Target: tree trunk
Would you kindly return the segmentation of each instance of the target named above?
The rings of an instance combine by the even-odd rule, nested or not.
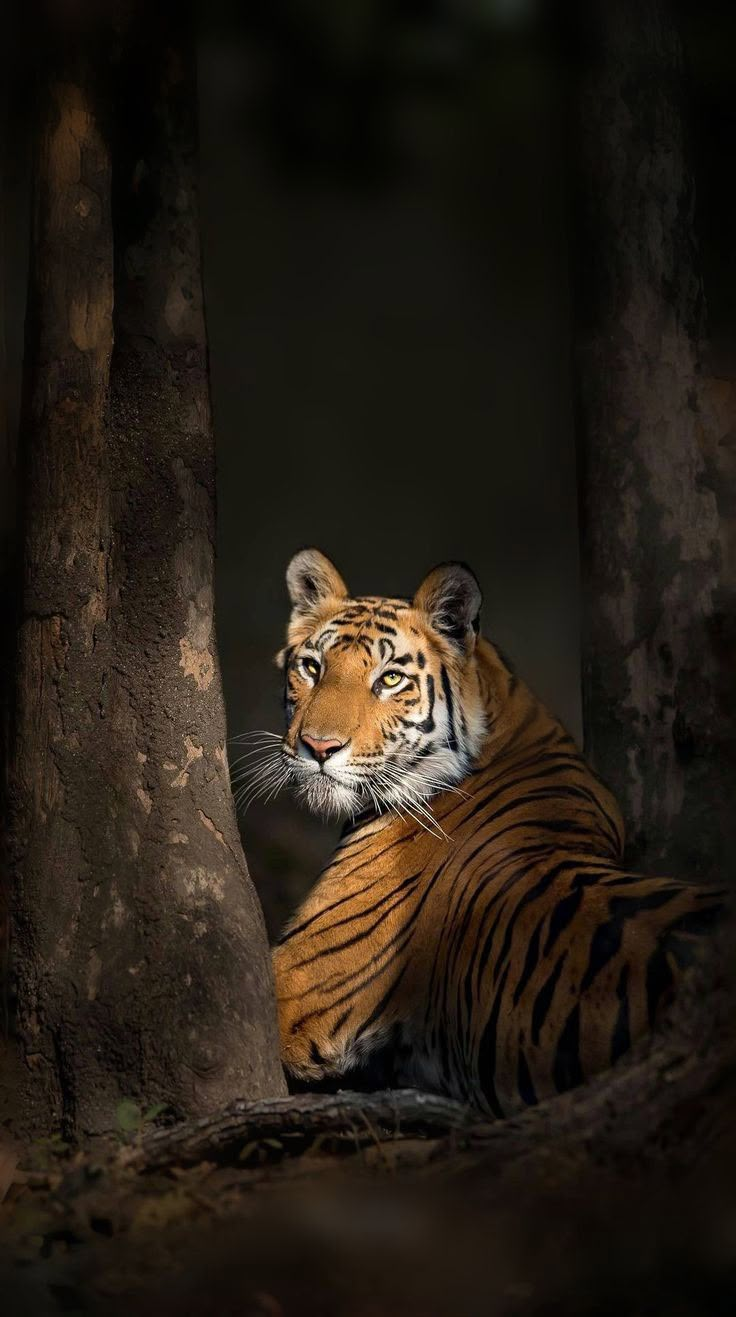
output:
[[[17,364],[15,344],[20,317],[18,267],[22,266],[25,253],[23,244],[18,244],[14,212],[22,208],[24,148],[26,144],[24,105],[24,63],[21,52],[20,21],[16,8],[0,16],[0,184],[2,191],[0,210],[0,619],[0,799],[5,781],[9,750],[15,644],[15,628],[18,606],[18,415]],[[2,997],[1,1018],[6,1019],[7,979],[8,892],[4,873],[0,872],[0,993]]]
[[[7,322],[6,278],[6,232],[4,207],[0,205],[0,609],[5,618],[12,616],[12,569],[14,530],[14,504],[11,496],[14,486],[16,452],[10,431],[7,400],[9,375],[6,344]],[[7,756],[9,701],[9,675],[12,657],[12,624],[4,627],[0,636],[0,774],[1,793]],[[5,875],[0,869],[0,1034],[6,1031],[7,968],[9,931]],[[8,93],[7,43],[0,52],[0,184],[7,174],[9,99]],[[5,34],[0,27],[0,36]]]
[[[585,66],[578,112],[581,147],[576,281],[582,558],[584,594],[583,692],[586,751],[619,798],[627,820],[631,860],[646,869],[699,878],[727,878],[736,837],[734,801],[736,718],[732,697],[734,580],[724,559],[719,508],[725,494],[724,475],[714,460],[723,423],[704,388],[699,357],[703,304],[693,227],[694,185],[686,163],[681,112],[681,51],[664,2],[652,0],[598,0],[581,8]]]
[[[0,270],[0,862],[0,1126],[14,1115],[22,1071],[18,1049],[11,1035],[10,936],[10,870],[8,848],[8,789],[10,760],[12,752],[17,629],[21,589],[21,535],[19,457],[19,428],[22,322],[25,309],[29,237],[28,206],[29,107],[32,91],[29,42],[23,39],[33,17],[19,6],[5,6],[0,13]]]
[[[38,127],[31,317],[27,350],[31,402],[25,425],[28,470],[24,592],[12,789],[14,865],[12,932],[18,1025],[30,1081],[26,1123],[80,1133],[112,1127],[119,1099],[167,1103],[176,1113],[203,1113],[235,1097],[282,1093],[270,965],[263,921],[239,843],[225,755],[225,720],[214,633],[214,466],[195,188],[196,138],[194,60],[181,7],[158,6],[127,34],[123,56],[107,67],[98,50],[52,69]]]

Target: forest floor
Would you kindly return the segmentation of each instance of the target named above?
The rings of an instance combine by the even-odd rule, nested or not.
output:
[[[0,1292],[7,1317],[40,1317],[58,1313],[192,1317],[400,1317],[448,1317],[492,1313],[500,1317],[657,1314],[675,1317],[731,1315],[736,1287],[736,1158],[714,1148],[683,1174],[646,1162],[642,1167],[542,1145],[502,1166],[473,1133],[413,1137],[379,1130],[369,1140],[318,1135],[289,1150],[289,1138],[254,1141],[239,1160],[140,1169],[129,1160],[133,1147],[64,1154],[38,1148],[38,1168],[15,1177],[0,1213]]]
[[[534,1317],[719,1317],[733,1312],[736,1289],[736,1048],[732,988],[697,982],[660,1035],[598,1080],[506,1120],[488,1123],[457,1103],[410,1091],[375,1094],[307,1094],[259,1102],[239,1102],[211,1117],[167,1128],[159,1114],[120,1109],[118,1136],[72,1150],[51,1139],[22,1148],[0,1138],[0,1312],[8,1317],[40,1317],[60,1313],[178,1317]]]

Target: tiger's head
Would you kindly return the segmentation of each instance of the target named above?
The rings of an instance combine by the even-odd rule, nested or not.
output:
[[[285,648],[276,658],[284,673],[286,728],[280,748],[281,772],[312,809],[328,814],[355,814],[370,806],[423,813],[422,800],[462,780],[475,758],[485,734],[484,709],[479,687],[476,654],[481,598],[480,586],[471,570],[458,562],[437,566],[423,581],[412,600],[372,596],[352,597],[339,572],[321,552],[310,548],[294,556],[285,575],[292,607]]]

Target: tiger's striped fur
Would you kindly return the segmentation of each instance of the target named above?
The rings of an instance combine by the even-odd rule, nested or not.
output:
[[[412,601],[375,597],[352,598],[331,563],[314,550],[294,558],[287,577],[294,607],[284,654],[287,724],[282,750],[286,773],[315,806],[362,810],[345,831],[333,858],[285,930],[274,953],[283,1060],[292,1075],[311,1082],[344,1075],[389,1048],[395,1081],[442,1091],[495,1115],[511,1113],[606,1069],[651,1027],[723,896],[675,880],[645,877],[622,869],[623,826],[613,796],[586,764],[571,737],[509,669],[494,646],[477,636],[480,594],[472,572],[456,564],[434,570]],[[387,693],[380,676],[387,669],[403,676]],[[316,759],[309,742],[331,750]]]

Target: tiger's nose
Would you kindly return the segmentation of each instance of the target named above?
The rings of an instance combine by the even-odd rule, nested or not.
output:
[[[312,736],[306,733],[302,732],[300,736],[301,741],[313,758],[322,763],[333,754],[343,747],[345,742],[335,739],[325,739]]]

